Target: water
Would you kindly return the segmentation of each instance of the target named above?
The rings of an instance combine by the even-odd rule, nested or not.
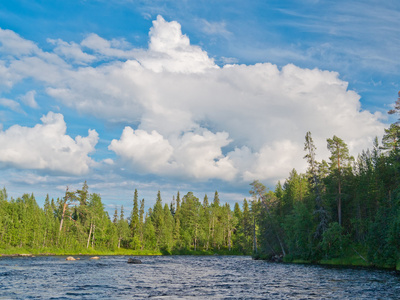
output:
[[[255,261],[248,257],[222,256],[153,256],[141,257],[143,264],[127,264],[128,256],[110,256],[100,257],[100,260],[89,260],[88,256],[76,261],[65,261],[65,257],[52,257],[36,257],[0,258],[0,299],[144,299],[148,298],[161,299],[400,299],[400,277],[393,272],[387,271],[356,269],[338,269],[319,266],[279,264]]]

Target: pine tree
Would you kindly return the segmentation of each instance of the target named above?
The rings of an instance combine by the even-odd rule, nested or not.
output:
[[[330,164],[330,169],[336,178],[337,182],[337,201],[338,221],[339,225],[342,225],[342,186],[343,182],[344,172],[350,168],[350,162],[354,159],[349,155],[349,151],[347,146],[342,139],[335,136],[331,139],[327,139],[328,149],[331,153],[330,159],[331,163]]]
[[[251,251],[253,243],[253,218],[251,215],[250,208],[248,202],[246,198],[244,198],[243,205],[243,212],[242,225],[245,243],[244,248],[246,252],[247,253],[251,253]]]
[[[318,163],[316,160],[316,147],[313,140],[311,136],[311,132],[307,132],[305,139],[304,151],[306,151],[306,155],[303,157],[307,159],[308,164],[308,168],[307,172],[310,179],[311,188],[314,193],[315,197],[315,209],[314,213],[317,217],[318,223],[314,234],[315,238],[320,239],[323,233],[328,227],[328,214],[322,203],[322,181],[318,173]]]

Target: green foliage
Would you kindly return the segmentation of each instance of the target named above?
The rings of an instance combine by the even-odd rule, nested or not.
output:
[[[253,197],[251,204],[251,212],[256,222],[252,228],[256,236],[253,240],[253,245],[257,247],[256,257],[276,257],[283,254],[285,261],[320,261],[326,263],[341,264],[374,265],[382,267],[395,268],[400,264],[400,182],[399,121],[390,126],[382,140],[383,146],[375,139],[372,150],[363,151],[358,157],[356,161],[350,156],[348,148],[344,141],[335,136],[327,141],[327,146],[331,154],[329,163],[316,161],[316,149],[309,131],[306,135],[305,149],[308,166],[307,173],[303,175],[292,170],[283,185],[278,183],[274,192],[269,191],[258,181],[253,182],[250,193]],[[244,229],[243,225],[237,224],[239,245],[242,238],[240,234]],[[400,102],[399,97],[394,113],[400,113]],[[242,222],[247,218],[242,217]]]
[[[134,240],[135,240],[133,249],[137,249],[140,245],[139,221],[139,211],[138,192],[136,188],[134,192],[133,207],[130,219],[130,225],[131,235]]]
[[[116,208],[112,222],[105,209],[99,194],[90,194],[86,181],[78,191],[67,190],[63,199],[51,199],[47,195],[42,209],[38,206],[34,195],[25,194],[16,199],[9,199],[5,187],[0,192],[0,248],[2,252],[13,251],[20,253],[29,249],[36,251],[60,253],[87,253],[137,251],[144,253],[184,254],[241,253],[263,258],[283,256],[285,261],[319,261],[343,264],[373,265],[400,269],[400,178],[399,127],[397,122],[386,129],[382,147],[375,139],[372,150],[363,151],[354,162],[344,141],[335,136],[327,141],[327,147],[331,154],[329,163],[316,161],[316,149],[309,131],[306,135],[305,148],[308,167],[306,174],[302,174],[293,169],[282,185],[279,181],[274,191],[269,191],[259,180],[251,183],[251,201],[244,199],[242,206],[235,204],[233,211],[228,204],[222,204],[217,190],[211,202],[206,194],[201,202],[191,191],[181,197],[179,191],[169,204],[162,202],[160,190],[155,203],[146,214],[144,198],[139,203],[137,190],[135,190],[130,218],[125,219],[124,208]],[[394,112],[400,113],[400,101]]]
[[[144,199],[139,203],[137,190],[135,190],[133,201],[133,208],[129,219],[125,218],[124,206],[116,207],[111,221],[99,194],[94,193],[90,194],[86,181],[82,188],[75,192],[67,189],[64,198],[54,200],[46,196],[43,209],[38,206],[33,195],[24,194],[21,198],[8,200],[6,190],[0,190],[0,249],[12,248],[16,252],[32,249],[36,252],[73,253],[99,253],[103,251],[119,253],[125,249],[133,251],[149,251],[166,254],[181,252],[194,253],[206,253],[223,252],[249,254],[251,237],[249,207],[245,200],[243,216],[237,203],[233,212],[228,204],[221,206],[218,193],[216,191],[211,205],[206,195],[202,205],[191,191],[181,199],[179,192],[176,199],[176,208],[162,203],[161,194],[159,190],[154,206],[149,209],[144,221],[145,207]]]
[[[321,243],[321,247],[323,251],[326,258],[334,258],[342,256],[346,252],[348,247],[350,243],[350,236],[345,234],[344,235],[344,230],[342,226],[341,226],[336,222],[334,222],[329,225],[329,228],[325,231],[323,235],[323,239]]]
[[[304,203],[300,202],[296,203],[292,213],[287,216],[283,225],[286,235],[286,243],[288,246],[289,252],[292,257],[298,259],[308,260],[312,259],[314,250],[315,243],[313,239],[315,230],[315,226],[314,217],[312,211]]]
[[[370,225],[368,237],[368,258],[374,263],[378,265],[391,266],[395,266],[400,258],[400,188],[393,193],[393,195],[391,192],[385,202],[386,205],[379,207],[375,220]]]

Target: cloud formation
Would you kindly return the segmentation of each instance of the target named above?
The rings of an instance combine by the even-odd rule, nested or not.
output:
[[[110,144],[109,149],[115,152],[124,161],[128,162],[135,169],[145,173],[151,173],[159,175],[168,175],[183,176],[202,180],[212,178],[218,178],[226,180],[232,180],[235,176],[237,172],[231,160],[222,154],[221,148],[229,144],[228,134],[224,132],[219,132],[215,134],[207,130],[203,130],[201,133],[187,132],[183,136],[167,139],[154,130],[150,133],[140,129],[134,130],[128,126],[124,130],[119,140],[114,139]]]
[[[18,98],[26,105],[32,108],[36,108],[35,109],[39,107],[35,99],[36,91],[32,90],[33,91],[29,91],[24,95],[23,95]]]
[[[66,134],[66,124],[61,114],[50,112],[41,118],[42,124],[37,124],[32,128],[15,125],[4,131],[0,131],[0,165],[6,166],[10,166],[22,169],[28,169],[45,170],[62,174],[67,174],[80,175],[88,172],[90,168],[94,163],[88,154],[93,151],[98,139],[98,133],[94,130],[89,130],[87,137],[77,136],[74,140]]]
[[[95,34],[88,35],[80,44],[54,40],[48,41],[55,46],[53,53],[44,52],[31,42],[23,39],[12,32],[3,30],[0,35],[1,51],[9,53],[15,48],[21,47],[0,64],[0,78],[6,78],[9,86],[24,78],[33,78],[43,83],[48,95],[83,114],[88,114],[109,122],[115,122],[127,125],[119,138],[115,137],[108,148],[115,153],[121,162],[128,163],[131,170],[143,173],[193,178],[198,180],[219,179],[228,181],[260,179],[272,181],[286,177],[292,167],[304,170],[303,149],[304,137],[307,131],[311,131],[321,157],[327,158],[326,138],[336,135],[345,140],[354,154],[370,146],[374,137],[382,135],[384,126],[380,121],[380,115],[361,110],[359,95],[348,89],[347,83],[339,78],[339,73],[314,69],[305,69],[289,64],[281,68],[269,63],[250,65],[227,64],[220,68],[199,46],[192,45],[188,37],[182,33],[180,24],[174,21],[168,23],[159,15],[150,30],[148,49],[136,49],[123,40],[106,40]],[[60,144],[75,145],[82,167],[70,166],[69,170],[78,168],[77,174],[87,171],[91,163],[87,155],[93,150],[97,140],[97,133],[89,131],[89,137],[74,141],[60,129],[52,135],[53,140],[62,139]],[[28,158],[24,163],[28,166],[58,170],[65,166],[56,166],[56,159],[39,163]],[[47,118],[59,120],[55,124],[65,129],[65,123],[53,115],[45,118],[40,128],[49,127]],[[8,156],[8,162],[22,167],[21,159]],[[60,151],[56,151],[48,157],[63,158]],[[11,136],[1,133],[11,140]]]

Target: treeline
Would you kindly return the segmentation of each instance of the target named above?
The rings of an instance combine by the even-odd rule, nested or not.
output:
[[[138,201],[138,190],[134,190],[133,207],[130,216],[125,216],[124,208],[116,209],[112,217],[106,212],[100,196],[95,193],[89,194],[86,181],[81,190],[71,191],[67,190],[64,198],[53,200],[46,197],[43,208],[39,207],[33,195],[25,194],[20,198],[8,200],[6,189],[0,190],[0,249],[13,248],[53,250],[59,249],[78,252],[87,249],[93,249],[113,251],[121,248],[125,249],[161,251],[163,253],[190,253],[202,251],[212,253],[216,251],[221,252],[250,254],[252,250],[252,219],[247,201],[244,202],[243,211],[237,203],[232,211],[229,204],[221,205],[217,190],[213,199],[210,203],[206,194],[201,202],[191,191],[181,198],[179,191],[169,204],[163,204],[160,191],[158,192],[155,205],[145,213],[145,200]]]
[[[278,183],[274,191],[267,191],[264,185],[257,181],[253,182],[251,192],[253,196],[251,208],[256,218],[259,256],[268,257],[278,255],[286,256],[286,260],[297,260],[318,261],[325,259],[352,257],[366,263],[393,268],[397,265],[400,270],[400,128],[398,121],[387,129],[380,145],[376,137],[372,150],[363,151],[357,158],[351,157],[346,142],[335,136],[327,140],[327,147],[331,154],[328,161],[316,161],[316,150],[310,131],[305,136],[305,158],[309,164],[306,174],[299,174],[293,169],[283,184]],[[400,113],[400,93],[394,110],[388,113]]]
[[[43,209],[39,207],[33,195],[26,194],[17,199],[8,199],[6,189],[0,190],[0,248],[63,249],[77,251],[84,249],[100,249],[113,250],[121,248],[140,250],[156,250],[166,253],[187,253],[191,251],[224,251],[233,253],[252,254],[258,257],[282,256],[288,261],[296,260],[319,261],[324,259],[349,258],[380,266],[400,268],[400,124],[396,122],[386,129],[381,144],[376,137],[371,150],[364,151],[355,158],[350,156],[347,144],[337,136],[327,139],[327,147],[331,154],[328,161],[316,161],[316,150],[310,131],[306,134],[304,147],[308,168],[303,175],[293,169],[283,184],[278,182],[274,191],[270,191],[261,183],[255,180],[251,185],[251,201],[245,199],[241,207],[236,203],[233,210],[226,204],[221,205],[217,191],[210,202],[206,194],[201,202],[191,191],[181,198],[179,191],[169,204],[163,202],[159,191],[154,206],[145,212],[145,199],[139,201],[137,189],[133,197],[133,208],[130,216],[125,216],[123,206],[111,218],[105,210],[99,194],[89,194],[86,182],[80,190],[66,192],[65,197],[57,200],[46,198]],[[400,113],[400,93],[395,108],[389,113]]]

